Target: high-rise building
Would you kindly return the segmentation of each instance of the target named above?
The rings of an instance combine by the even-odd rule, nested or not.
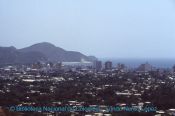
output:
[[[111,70],[112,68],[112,62],[111,61],[107,61],[106,63],[105,61],[105,69],[107,70]]]
[[[175,64],[173,67],[173,72],[175,72]]]
[[[93,66],[96,71],[101,71],[102,67],[102,62],[97,60],[93,62]]]
[[[142,64],[138,67],[138,71],[142,71],[147,72],[148,71],[152,71],[153,68],[152,65],[148,64],[150,63],[144,63],[146,64]]]

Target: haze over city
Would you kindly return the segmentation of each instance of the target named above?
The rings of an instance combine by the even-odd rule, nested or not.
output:
[[[67,50],[79,51],[87,55],[95,55],[96,57],[129,58],[175,58],[175,45],[174,47],[175,39],[175,2],[172,0],[147,0],[143,1],[137,0],[123,0],[119,1],[113,0],[83,0],[85,1],[77,0],[67,0],[61,1],[53,0],[49,1],[45,0],[18,0],[12,1],[0,0],[0,46],[14,46],[18,48],[23,48],[39,42],[49,42]]]
[[[0,0],[0,116],[175,116],[175,27],[175,0]]]

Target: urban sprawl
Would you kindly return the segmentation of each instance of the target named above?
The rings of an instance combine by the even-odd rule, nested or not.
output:
[[[5,116],[29,116],[27,115],[40,116],[140,116],[171,116],[175,115],[175,66],[171,68],[157,68],[148,63],[142,64],[136,68],[129,68],[124,64],[120,63],[114,66],[110,60],[103,63],[100,61],[94,61],[93,63],[87,62],[83,63],[79,62],[71,62],[73,63],[66,62],[50,63],[52,62],[44,63],[39,62],[25,65],[8,65],[0,67],[0,115]],[[35,109],[40,107],[50,108],[50,110],[46,109],[45,111]],[[75,109],[62,111],[64,107]],[[81,108],[81,110],[76,110],[76,108]],[[59,110],[53,108],[60,108]]]

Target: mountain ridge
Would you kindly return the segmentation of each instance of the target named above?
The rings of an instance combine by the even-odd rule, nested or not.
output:
[[[23,49],[18,49],[13,46],[7,47],[0,47],[0,64],[16,64],[14,63],[20,64],[31,63],[40,61],[45,62],[76,62],[87,61],[91,62],[97,59],[96,57],[92,56],[87,56],[79,52],[75,51],[69,51],[62,49],[64,48],[56,47],[55,45],[48,42],[42,42],[40,43],[34,44],[28,47],[22,48]]]

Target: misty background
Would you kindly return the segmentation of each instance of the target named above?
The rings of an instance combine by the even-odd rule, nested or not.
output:
[[[171,59],[175,58],[175,1],[173,0],[108,0],[14,0],[0,0],[0,46],[14,46],[18,48],[22,48],[40,42],[49,42],[64,49],[82,52],[87,55],[94,55],[99,58],[138,58],[153,59],[160,58]]]

